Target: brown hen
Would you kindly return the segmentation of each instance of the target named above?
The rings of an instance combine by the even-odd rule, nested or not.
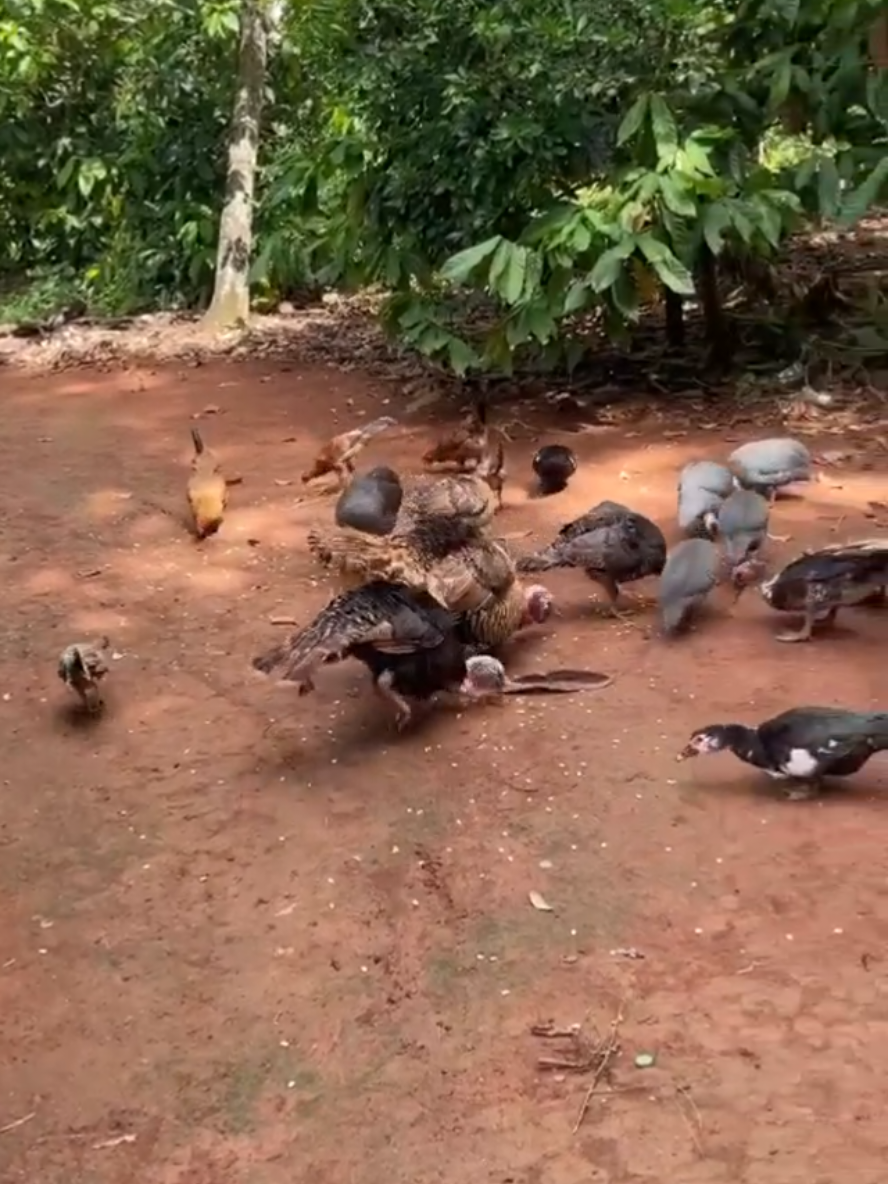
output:
[[[427,449],[422,458],[423,464],[428,467],[446,464],[453,464],[464,470],[474,470],[489,452],[489,437],[487,425],[487,410],[485,402],[480,402],[469,410],[456,430],[438,441]]]
[[[343,489],[355,472],[354,459],[374,436],[391,427],[396,426],[397,421],[390,416],[383,416],[360,428],[339,434],[326,443],[320,451],[312,464],[301,476],[302,483],[307,483],[330,473],[335,473],[337,478],[336,489]]]
[[[206,447],[197,428],[192,426],[191,433],[194,446],[194,453],[191,463],[191,471],[187,485],[187,496],[197,538],[201,540],[216,533],[222,524],[228,497],[228,487],[220,465],[213,452]]]

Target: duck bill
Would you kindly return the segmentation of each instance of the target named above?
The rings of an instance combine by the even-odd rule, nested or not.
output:
[[[675,760],[679,762],[692,758],[698,755],[698,751],[693,745],[689,743],[676,755]]]

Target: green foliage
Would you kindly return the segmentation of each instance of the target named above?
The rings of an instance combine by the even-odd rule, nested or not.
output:
[[[518,358],[572,366],[583,353],[582,329],[592,317],[619,336],[664,292],[692,300],[703,268],[724,255],[775,258],[787,233],[805,216],[851,225],[888,192],[888,72],[867,69],[865,36],[882,0],[710,0],[702,5],[682,0],[294,0],[272,48],[256,216],[255,295],[265,304],[307,285],[384,288],[384,324],[407,344],[459,373],[475,369],[508,371]],[[0,277],[37,272],[37,305],[75,291],[96,308],[116,311],[203,302],[210,292],[235,79],[239,0],[161,0],[147,6],[128,0],[7,0],[0,19]]]

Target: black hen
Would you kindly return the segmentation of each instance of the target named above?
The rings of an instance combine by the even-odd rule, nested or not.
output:
[[[567,486],[569,480],[577,470],[577,458],[572,450],[562,445],[547,445],[538,450],[533,458],[532,467],[537,478],[541,495],[546,496],[563,491]]]
[[[824,777],[853,775],[877,752],[888,750],[888,713],[861,713],[828,707],[801,707],[789,710],[755,727],[735,723],[711,725],[697,731],[679,755],[678,760],[728,749],[741,760],[764,771],[773,778],[791,782],[786,795],[793,800],[816,796]]]
[[[798,632],[778,634],[778,640],[789,642],[811,641],[815,623],[833,623],[839,607],[858,604],[888,584],[888,539],[871,539],[828,547],[797,558],[775,576],[761,584],[760,589],[763,597],[770,606],[778,611],[799,613],[804,616],[803,627]]]
[[[622,616],[617,607],[620,585],[662,573],[666,560],[667,547],[662,531],[649,519],[621,504],[606,500],[600,503],[578,519],[562,527],[554,542],[545,549],[517,560],[518,572],[540,572],[561,567],[581,568],[606,591],[611,612],[618,617]]]
[[[359,476],[354,477],[340,495],[335,508],[335,520],[338,526],[352,528],[363,532],[381,536],[390,534],[394,528],[404,495],[402,483],[397,473],[387,466],[379,466]]]

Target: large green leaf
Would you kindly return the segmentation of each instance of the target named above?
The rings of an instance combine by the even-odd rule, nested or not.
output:
[[[480,366],[480,359],[473,349],[460,338],[450,335],[446,348],[448,361],[455,374],[461,377],[470,369]]]
[[[695,217],[697,213],[697,205],[689,189],[682,181],[680,177],[674,174],[663,174],[659,179],[663,199],[669,210],[682,217],[691,218]]]
[[[641,93],[636,99],[624,117],[620,124],[617,135],[617,143],[621,145],[634,138],[642,126],[648,112],[649,102],[649,97],[648,93]]]
[[[724,246],[723,234],[731,227],[731,218],[729,212],[721,202],[714,202],[705,207],[702,226],[704,239],[713,255],[717,256],[721,254]]]
[[[496,251],[502,241],[501,236],[496,235],[461,251],[447,259],[441,269],[441,279],[453,283],[461,283],[470,278],[475,270]]]
[[[668,104],[660,95],[652,94],[650,100],[651,124],[658,157],[662,165],[669,166],[674,162],[678,146],[678,134],[675,118]]]
[[[691,273],[674,254],[666,244],[649,233],[638,236],[637,245],[664,285],[678,295],[689,296],[695,294],[695,286]]]
[[[845,226],[850,226],[864,216],[878,200],[888,180],[888,155],[881,159],[867,178],[843,200],[839,216],[840,223]]]
[[[588,284],[595,292],[603,292],[614,284],[622,271],[625,260],[634,252],[635,243],[633,238],[627,237],[613,247],[606,249],[596,262],[588,277]]]

